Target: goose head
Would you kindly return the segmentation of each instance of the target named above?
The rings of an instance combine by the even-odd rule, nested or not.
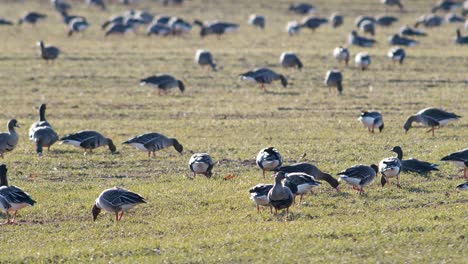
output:
[[[182,93],[185,91],[185,86],[183,82],[179,80],[177,81],[178,85],[179,88]]]
[[[9,130],[13,130],[16,126],[18,128],[21,126],[17,123],[19,122],[15,119],[11,119],[8,123],[8,128]]]
[[[377,174],[379,170],[379,169],[377,165],[373,164],[371,164],[370,166]]]
[[[172,137],[173,144],[173,148],[174,146],[175,150],[181,154],[182,154],[183,150],[183,146],[179,143],[177,139],[173,138]]]
[[[115,154],[117,150],[116,147],[113,142],[110,138],[107,138],[109,150],[110,150],[112,154]]]
[[[94,221],[96,221],[97,217],[100,213],[101,212],[101,208],[100,208],[95,204],[92,209],[93,222]]]
[[[35,44],[39,47],[44,48],[44,42],[41,40],[39,41]]]
[[[1,164],[0,167],[0,187],[3,186],[8,186],[7,175],[7,168],[5,164]]]

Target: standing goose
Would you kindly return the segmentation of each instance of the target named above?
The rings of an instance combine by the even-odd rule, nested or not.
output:
[[[250,195],[250,199],[256,204],[257,211],[259,214],[260,210],[260,206],[270,207],[270,211],[272,212],[272,207],[268,198],[268,194],[271,189],[273,188],[273,184],[257,184],[256,186],[252,187],[249,191]]]
[[[266,21],[265,16],[256,14],[251,14],[249,17],[248,22],[250,25],[264,29],[265,27]]]
[[[289,188],[284,185],[283,181],[286,177],[285,173],[280,171],[276,173],[275,178],[275,183],[268,193],[268,198],[271,205],[275,208],[275,213],[282,209],[286,209],[286,219],[289,214],[289,207],[293,204],[294,200],[294,196],[292,192]]]
[[[320,182],[316,181],[314,177],[305,173],[301,172],[296,172],[294,173],[286,173],[286,179],[284,185],[292,190],[293,189],[297,189],[295,196],[300,195],[299,205],[300,204],[302,203],[303,196],[308,193],[313,191],[313,188],[320,186]]]
[[[399,159],[395,157],[391,157],[389,158],[385,158],[379,162],[379,170],[382,176],[381,179],[381,184],[383,188],[388,181],[389,183],[389,178],[397,177],[397,187],[401,189],[400,181],[400,177],[401,169],[402,165]]]
[[[265,83],[266,84],[271,84],[273,81],[280,80],[283,87],[287,87],[288,83],[287,79],[281,74],[279,74],[268,68],[261,68],[250,71],[249,71],[240,75],[241,80],[245,80],[252,81],[262,84],[260,88],[264,91],[266,91]]]
[[[23,17],[19,19],[18,24],[18,25],[22,25],[24,21],[24,23],[28,23],[34,25],[39,21],[46,18],[47,16],[47,15],[36,12],[27,12]]]
[[[213,56],[212,56],[211,52],[210,52],[206,50],[198,49],[195,55],[195,62],[199,65],[203,67],[208,66],[214,71],[217,71],[216,65],[213,60]]]
[[[199,26],[201,27],[200,36],[203,37],[213,34],[218,36],[218,38],[225,33],[234,32],[238,31],[239,27],[240,27],[239,24],[224,22],[218,21],[214,21],[206,23],[204,23],[198,20],[194,20],[194,24]]]
[[[468,178],[467,172],[468,162],[468,148],[462,150],[449,154],[449,155],[442,158],[441,161],[446,161],[454,163],[456,165],[464,168],[464,178]]]
[[[322,180],[327,182],[332,187],[338,191],[340,190],[339,182],[329,174],[323,172],[315,166],[313,164],[307,163],[303,162],[305,163],[298,163],[286,166],[279,167],[274,170],[277,171],[282,171],[286,173],[304,173],[312,176],[317,180]]]
[[[369,21],[365,21],[361,23],[359,28],[363,33],[367,33],[372,35],[373,37],[375,34],[375,22]]]
[[[87,19],[77,18],[75,18],[71,20],[68,25],[69,28],[68,35],[70,37],[75,33],[83,32],[85,30],[89,27],[89,23],[85,20]]]
[[[456,44],[462,45],[467,44],[468,44],[468,36],[462,36],[461,33],[460,29],[457,29],[456,34],[457,32],[456,40]]]
[[[151,157],[151,152],[154,158],[155,156],[155,152],[165,148],[173,146],[178,153],[182,154],[183,150],[183,147],[176,138],[169,138],[161,133],[148,133],[137,136],[126,141],[121,144],[128,144],[137,148],[142,151],[148,152],[148,157]]]
[[[52,127],[51,125],[46,119],[45,115],[47,107],[46,104],[41,104],[39,108],[39,121],[33,123],[30,128],[29,131],[29,136],[31,140],[34,132],[35,127],[36,128],[44,126],[51,127]]]
[[[418,44],[418,42],[414,40],[404,37],[402,37],[398,34],[393,34],[389,39],[389,44],[392,45],[399,46],[397,45],[404,46],[414,46]]]
[[[0,157],[4,158],[4,153],[11,151],[15,148],[18,142],[19,138],[19,136],[15,130],[15,127],[19,128],[20,127],[16,119],[10,119],[7,125],[8,129],[8,132],[0,133]]]
[[[296,21],[289,21],[286,26],[286,32],[288,32],[289,36],[292,36],[298,34],[303,26],[302,24]]]
[[[265,171],[274,171],[276,168],[281,166],[283,162],[283,159],[281,155],[277,149],[273,147],[269,147],[261,150],[258,154],[256,158],[256,164],[261,168],[263,173],[263,177],[265,177]]]
[[[387,54],[388,58],[389,58],[394,62],[399,62],[400,65],[402,65],[406,56],[406,53],[404,49],[399,47],[393,47],[395,48],[391,48]]]
[[[396,153],[399,160],[400,160],[402,167],[401,166],[402,171],[406,171],[415,172],[424,175],[432,171],[439,171],[438,166],[438,165],[412,158],[404,160],[403,159],[403,152],[400,146],[396,146],[391,150]]]
[[[420,17],[419,17],[414,26],[417,27],[420,25],[422,25],[426,27],[437,27],[441,25],[443,23],[444,19],[441,17],[437,15],[433,14],[428,14],[430,15],[424,15]]]
[[[305,27],[310,29],[313,31],[314,31],[322,25],[328,23],[328,19],[319,17],[312,16],[310,17],[305,17],[302,21],[302,27]]]
[[[89,6],[90,5],[96,6],[101,8],[101,10],[106,10],[106,5],[104,0],[86,0],[86,2]]]
[[[335,12],[334,14],[333,12],[329,19],[330,23],[332,24],[333,28],[337,28],[344,24],[344,16],[339,13]]]
[[[374,133],[374,128],[378,128],[380,133],[384,128],[384,123],[382,115],[380,112],[374,111],[370,112],[366,111],[362,111],[359,118],[357,119],[366,127],[367,127],[369,132]]]
[[[341,71],[337,69],[332,69],[328,71],[327,71],[324,82],[328,87],[336,86],[338,92],[341,96],[343,89],[342,83],[343,77]]]
[[[300,71],[303,67],[303,65],[301,61],[295,53],[291,52],[283,52],[280,57],[279,61],[281,65],[285,68],[295,68],[297,67]]]
[[[425,126],[432,127],[426,133],[432,132],[433,137],[435,129],[445,125],[450,122],[457,120],[462,117],[454,113],[448,112],[441,109],[431,107],[423,109],[417,113],[409,117],[403,126],[406,133],[412,127],[412,123],[415,122],[420,123]]]
[[[465,182],[465,183],[458,185],[457,188],[459,190],[468,190],[468,182]]]
[[[140,85],[143,86],[147,84],[151,85],[156,88],[157,88],[159,94],[163,93],[167,94],[168,90],[169,90],[173,88],[179,88],[179,90],[183,93],[185,90],[185,86],[183,82],[170,75],[166,74],[160,74],[158,75],[154,75],[140,80]]]
[[[92,214],[94,222],[95,221],[103,208],[106,211],[115,213],[115,220],[120,221],[124,213],[135,206],[142,203],[146,203],[145,199],[141,195],[119,187],[114,187],[103,191],[96,200],[94,205],[92,209]]]
[[[314,12],[315,11],[315,7],[307,3],[299,3],[295,4],[291,4],[289,7],[289,11],[291,11],[297,14],[302,15],[306,15]]]
[[[5,212],[7,220],[4,224],[15,224],[17,212],[21,209],[27,206],[33,206],[37,202],[32,199],[30,195],[19,188],[15,186],[8,186],[7,174],[7,170],[6,165],[2,164],[0,166],[0,206]],[[13,220],[10,220],[10,212],[13,212]]]
[[[168,26],[163,24],[157,23],[153,23],[149,25],[147,29],[147,36],[155,35],[166,36],[172,34],[172,29]]]
[[[365,70],[369,67],[372,61],[371,56],[366,52],[360,52],[356,54],[355,59],[355,64],[360,68],[364,71]]]
[[[196,153],[190,158],[189,163],[190,170],[192,171],[194,177],[198,174],[202,174],[209,178],[211,178],[212,174],[212,170],[214,166],[214,163],[210,155],[206,153]]]
[[[108,146],[112,154],[116,153],[116,147],[111,139],[105,137],[97,131],[89,130],[83,130],[85,131],[80,131],[76,133],[71,134],[61,138],[60,141],[63,141],[59,144],[67,144],[84,149],[84,155],[88,152],[91,154],[93,149],[103,146]]]
[[[400,0],[381,0],[382,3],[388,6],[398,6],[401,12],[402,10],[403,12],[404,7]]]
[[[350,57],[350,53],[348,49],[344,47],[340,46],[333,50],[333,55],[338,62],[338,63],[342,63],[340,62],[344,61],[346,66],[348,66],[349,59]]]
[[[41,104],[39,111],[39,121],[32,124],[30,128],[29,133],[30,140],[36,144],[36,151],[38,155],[42,157],[43,147],[47,147],[49,151],[51,146],[59,139],[58,135],[50,124],[45,118],[46,104]]]
[[[354,30],[353,30],[348,37],[348,40],[349,44],[364,47],[372,47],[377,41],[373,39],[366,38],[358,35],[358,33]]]
[[[364,194],[364,187],[370,184],[374,181],[376,176],[379,169],[377,165],[373,164],[369,166],[363,165],[356,165],[345,170],[339,173],[341,180],[345,181],[354,187],[352,188],[358,190],[359,194]]]
[[[399,31],[399,34],[405,36],[427,36],[427,33],[419,29],[410,27],[409,25],[404,25],[406,26],[401,27]]]
[[[65,12],[71,9],[71,5],[65,1],[63,0],[51,0],[51,2],[56,10],[56,11],[61,12]]]
[[[398,18],[397,18],[393,16],[379,16],[377,17],[376,18],[376,23],[377,25],[386,27],[390,26],[394,23],[398,21]]]
[[[57,47],[53,46],[45,46],[43,41],[41,40],[37,42],[37,45],[40,47],[41,57],[48,62],[57,59],[60,53],[60,51]]]
[[[360,28],[362,23],[366,22],[370,22],[375,23],[376,21],[377,20],[373,17],[369,16],[358,16],[355,20],[355,24],[357,28]]]
[[[431,9],[432,13],[436,13],[438,10],[442,10],[446,12],[448,12],[452,10],[461,6],[461,3],[455,1],[449,0],[441,0]]]

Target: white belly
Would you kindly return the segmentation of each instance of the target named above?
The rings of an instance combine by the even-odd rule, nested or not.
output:
[[[61,143],[63,144],[67,144],[77,147],[81,148],[80,144],[82,143],[80,141],[70,140],[66,140]]]
[[[267,196],[267,195],[260,196],[256,197],[254,196],[256,195],[252,194],[251,198],[255,203],[255,204],[263,206],[269,206],[269,200]]]
[[[465,166],[464,162],[460,161],[448,161],[451,162],[460,167],[465,167]]]
[[[305,194],[309,192],[313,189],[314,186],[307,184],[302,184],[297,186],[298,190],[297,189],[297,194]]]
[[[130,143],[130,145],[135,147],[141,151],[143,151],[147,152],[149,150],[145,148],[143,144],[139,143]]]
[[[263,161],[262,163],[263,169],[268,171],[272,171],[277,167],[280,165],[279,161],[275,160],[276,161]]]
[[[374,121],[375,119],[371,117],[360,117],[359,120],[365,127],[369,128],[373,128],[374,126]]]
[[[354,178],[352,178],[344,175],[340,177],[342,178],[341,179],[348,183],[349,184],[355,186],[360,186],[360,181],[362,180]]]
[[[16,211],[21,209],[27,206],[29,206],[29,204],[25,203],[10,203],[11,207],[7,210],[10,211]]]
[[[386,177],[394,177],[398,176],[400,171],[399,168],[398,168],[394,167],[396,168],[391,168],[386,170],[382,172]]]
[[[206,173],[209,166],[208,164],[201,162],[197,162],[193,163],[191,167],[192,167],[193,171],[194,172],[198,174],[205,173]]]
[[[439,122],[440,126],[442,126],[446,125],[450,122],[459,120],[458,119],[452,118],[451,119],[447,119],[440,121]]]

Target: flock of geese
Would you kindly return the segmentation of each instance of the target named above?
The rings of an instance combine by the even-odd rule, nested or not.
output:
[[[305,195],[325,181],[333,188],[340,191],[340,182],[346,182],[361,194],[368,185],[380,174],[382,187],[395,177],[397,186],[401,187],[400,174],[404,171],[426,174],[438,169],[438,165],[416,159],[404,159],[401,147],[395,146],[392,150],[397,156],[382,159],[378,164],[365,165],[359,164],[338,172],[339,180],[309,163],[300,163],[283,166],[283,159],[279,151],[273,147],[264,148],[257,154],[256,163],[263,173],[264,178],[267,172],[275,172],[275,182],[271,184],[259,184],[248,190],[259,211],[261,206],[266,206],[276,210],[286,209],[286,216],[297,195],[301,196],[299,204]],[[142,25],[147,25],[147,35],[176,36],[187,34],[192,30],[192,25],[200,27],[200,37],[215,35],[219,37],[223,34],[240,30],[240,24],[218,21],[204,22],[196,19],[193,24],[179,17],[167,16],[156,16],[146,11],[133,10],[111,17],[101,25],[106,35],[121,35],[132,32]],[[420,43],[408,36],[423,37],[428,34],[417,27],[422,26],[429,28],[439,26],[445,23],[456,23],[465,22],[464,16],[468,14],[468,0],[463,5],[458,1],[443,0],[431,9],[433,13],[418,18],[414,26],[403,26],[398,33],[390,36],[389,43],[392,47],[387,56],[395,63],[403,64],[406,57],[406,51],[402,46],[413,47]],[[46,104],[42,104],[39,109],[39,120],[31,125],[28,138],[35,144],[37,155],[42,157],[44,148],[48,149],[57,142],[78,147],[84,150],[85,155],[102,146],[107,146],[112,153],[117,153],[117,148],[112,139],[94,130],[83,130],[60,138],[54,128],[45,118]],[[124,212],[145,201],[141,195],[119,187],[103,190],[96,200],[92,209],[92,216],[95,221],[102,210],[114,213],[116,221],[121,220]],[[5,210],[7,218],[6,224],[14,224],[18,210],[36,203],[29,194],[17,187],[8,185],[6,164],[0,164],[0,206]],[[136,136],[122,143],[148,153],[148,157],[155,156],[155,152],[172,146],[178,153],[183,153],[183,147],[179,140],[154,132]],[[436,129],[460,118],[457,114],[433,107],[423,109],[408,118],[403,127],[407,133],[414,121],[430,128],[427,132],[434,134]],[[286,32],[291,35],[297,34],[304,28],[315,30],[328,22],[334,27],[340,27],[344,22],[344,16],[335,12],[330,18],[307,16],[301,22],[293,21],[287,23]],[[68,36],[85,31],[90,25],[84,16],[68,15],[72,5],[63,0],[51,0],[53,7],[58,11],[68,28]],[[289,85],[286,77],[268,68],[259,68],[240,74],[239,79],[258,83],[264,92],[267,85],[278,80],[284,88]],[[150,85],[158,89],[159,93],[167,93],[170,89],[177,88],[183,93],[185,89],[184,82],[169,74],[157,74],[140,80],[140,85]],[[398,17],[386,16],[373,17],[361,16],[355,20],[356,27],[364,34],[375,35],[377,26],[387,27],[398,21]],[[211,178],[215,163],[208,153],[196,153],[189,159],[189,166],[194,178],[198,173]],[[18,143],[19,136],[15,129],[19,127],[17,119],[10,119],[7,124],[8,132],[0,133],[0,156],[13,151]],[[382,113],[374,111],[363,111],[358,119],[372,134],[375,128],[382,132],[384,125]],[[324,83],[330,87],[336,87],[339,94],[343,92],[343,75],[339,69],[333,67],[326,74]],[[464,168],[464,177],[468,178],[466,170],[468,166],[468,149],[464,149],[445,156],[440,160],[452,162]],[[207,50],[197,50],[195,54],[195,62],[216,72],[217,65],[211,52]],[[356,29],[348,35],[348,44],[363,47],[372,47],[377,41],[371,37],[361,36]],[[283,67],[301,69],[305,66],[294,52],[284,52],[280,57],[280,63]],[[41,57],[48,62],[56,60],[60,54],[60,48],[45,45],[43,41],[38,41]],[[333,55],[339,63],[348,66],[351,51],[346,47],[340,46],[333,49]],[[18,25],[25,23],[34,25],[42,20],[46,19],[47,15],[36,12],[29,12],[19,19]],[[366,52],[358,52],[355,57],[355,63],[362,70],[368,69],[372,61],[371,55]],[[315,11],[315,7],[306,3],[290,5],[289,11],[303,15],[309,15]],[[261,29],[266,28],[266,17],[261,15],[253,14],[248,17],[248,23]],[[382,3],[390,7],[396,6],[404,13],[404,7],[400,0],[383,0]],[[447,12],[462,7],[462,16],[450,13],[444,18],[436,14],[440,9]],[[103,0],[86,0],[87,4],[96,6],[105,11],[107,3]],[[468,37],[462,35],[458,28],[455,44],[468,44]],[[163,0],[163,5],[182,5],[184,0]],[[14,25],[11,21],[0,17],[0,25]],[[461,190],[468,190],[468,182],[456,187]],[[134,1],[123,0],[123,4],[130,4]],[[468,28],[468,20],[464,26]]]

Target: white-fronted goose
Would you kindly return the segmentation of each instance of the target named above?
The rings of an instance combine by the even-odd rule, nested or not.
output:
[[[7,174],[7,170],[6,165],[2,164],[0,166],[0,207],[2,207],[7,217],[7,221],[3,224],[15,224],[17,212],[21,209],[27,206],[32,206],[36,203],[29,194],[25,192],[21,189],[15,186],[8,186]],[[10,212],[13,212],[13,220],[10,219]]]
[[[357,28],[360,28],[362,23],[366,22],[370,22],[375,23],[376,21],[377,20],[373,17],[369,16],[358,16],[355,20],[355,24]]]
[[[195,58],[195,63],[203,67],[208,66],[209,68],[210,66],[213,71],[217,71],[216,65],[213,60],[213,57],[210,51],[200,49],[196,51]]]
[[[467,44],[468,44],[468,36],[462,36],[461,33],[460,29],[457,29],[456,34],[457,32],[456,40],[456,44],[462,45]]]
[[[401,189],[400,181],[400,177],[401,169],[402,165],[400,160],[396,157],[388,157],[390,158],[385,158],[380,161],[379,164],[379,170],[381,174],[381,184],[383,188],[387,182],[390,183],[388,179],[396,177],[397,179],[397,187]]]
[[[303,162],[305,163],[298,163],[286,166],[282,166],[275,169],[275,171],[282,171],[288,173],[293,173],[298,172],[307,174],[312,176],[317,180],[321,180],[325,181],[338,191],[340,190],[339,182],[329,174],[323,172],[315,166],[313,164],[307,163]]]
[[[465,22],[465,18],[462,16],[458,16],[458,15],[454,13],[450,13],[445,16],[445,21],[448,23],[463,23]]]
[[[90,5],[96,6],[101,8],[101,10],[106,10],[107,8],[104,0],[86,0],[86,2],[89,6]]]
[[[13,24],[13,22],[3,18],[0,18],[0,26],[12,26]]]
[[[310,192],[313,192],[313,189],[319,186],[320,186],[320,182],[316,181],[314,177],[305,173],[301,172],[295,172],[293,173],[286,173],[286,179],[284,185],[289,188],[292,189],[297,189],[296,193],[295,191],[295,196],[300,195],[299,205],[300,204],[301,204],[304,195]]]
[[[286,28],[286,32],[291,36],[295,35],[299,33],[302,27],[302,24],[296,21],[291,21],[287,23]]]
[[[399,47],[392,47],[387,54],[388,58],[392,60],[394,62],[399,62],[400,65],[403,64],[404,60],[406,56],[406,53],[404,49]]]
[[[56,11],[61,12],[66,12],[71,9],[71,5],[65,1],[63,0],[51,0],[51,2],[54,7]]]
[[[239,27],[240,27],[239,24],[225,22],[217,21],[208,22],[204,23],[198,20],[194,20],[194,24],[199,26],[201,27],[200,36],[203,37],[214,34],[218,36],[219,37],[225,33],[234,32],[238,31]]]
[[[443,126],[452,121],[456,121],[462,117],[454,113],[448,112],[441,109],[435,108],[429,107],[431,108],[426,108],[413,115],[408,118],[404,125],[404,129],[406,133],[412,127],[412,123],[415,122],[419,123],[425,126],[432,127],[426,132],[428,133],[432,131],[432,135],[434,136],[434,130]]]
[[[280,57],[279,60],[280,64],[285,68],[298,68],[300,71],[303,67],[303,65],[301,61],[295,53],[291,52],[283,52]]]
[[[383,118],[381,113],[376,111],[368,112],[370,111],[362,111],[359,118],[357,119],[366,127],[367,127],[369,132],[374,133],[374,128],[378,128],[380,133],[384,128],[384,123]]]
[[[77,18],[73,18],[68,25],[69,28],[68,35],[70,37],[75,33],[83,32],[85,30],[89,27],[89,23],[85,20],[87,19]]]
[[[96,200],[93,206],[92,211],[93,220],[95,221],[100,213],[102,209],[103,209],[109,212],[115,213],[115,220],[120,221],[124,213],[135,206],[142,203],[146,203],[145,199],[141,195],[119,187],[114,187],[103,191]]]
[[[412,158],[403,160],[403,152],[400,146],[395,146],[391,151],[395,152],[402,165],[402,171],[406,171],[415,172],[419,174],[425,175],[430,172],[433,171],[439,171],[438,167],[439,165],[427,162]]]
[[[328,71],[327,71],[324,82],[328,87],[332,87],[334,86],[336,87],[339,94],[341,95],[343,90],[342,81],[343,81],[343,77],[341,71],[338,69],[332,69]]]
[[[465,182],[465,183],[458,185],[457,188],[459,190],[466,190],[464,191],[468,190],[468,182]]]
[[[459,2],[454,1],[450,0],[441,0],[435,5],[434,5],[431,11],[434,13],[440,10],[447,12],[449,12],[452,10],[461,6],[461,3]]]
[[[374,181],[376,176],[379,169],[377,165],[373,164],[369,166],[364,165],[356,165],[345,170],[339,173],[341,180],[343,180],[349,184],[353,186],[353,189],[358,190],[359,194],[363,194],[365,192],[363,188],[370,184]]]
[[[272,70],[268,68],[260,68],[252,71],[250,71],[240,74],[241,81],[242,80],[253,81],[261,84],[260,88],[264,91],[266,91],[266,89],[265,85],[267,84],[271,84],[273,81],[280,80],[283,87],[287,87],[288,83],[288,82],[285,76],[281,74],[279,74]]]
[[[18,25],[22,25],[24,23],[28,23],[34,25],[39,21],[44,19],[48,16],[47,15],[36,12],[27,12],[23,17],[19,19],[18,24]]]
[[[275,213],[282,209],[286,209],[286,219],[289,214],[289,207],[293,204],[294,200],[294,196],[292,192],[289,188],[285,186],[283,181],[286,177],[286,173],[281,171],[276,173],[275,178],[275,183],[268,193],[268,198],[272,206],[275,209]]]
[[[319,17],[312,16],[310,17],[305,17],[302,21],[301,25],[304,27],[311,29],[313,31],[314,31],[322,25],[328,23],[328,19]]]
[[[444,19],[441,17],[435,14],[430,14],[428,15],[424,15],[420,17],[419,17],[414,26],[417,27],[420,25],[422,25],[426,27],[437,27],[441,25],[443,23]]]
[[[259,214],[260,210],[260,206],[270,207],[270,211],[272,212],[272,207],[268,198],[268,194],[271,189],[273,188],[273,184],[257,184],[249,190],[250,195],[250,199],[256,204],[257,211]]]
[[[261,150],[257,155],[256,159],[256,163],[258,167],[262,169],[263,177],[265,177],[265,171],[274,171],[276,168],[281,166],[283,162],[283,159],[281,155],[277,149],[273,147],[269,147]]]
[[[140,150],[148,153],[148,157],[150,157],[152,152],[154,158],[155,152],[165,148],[173,146],[176,151],[182,154],[183,150],[183,147],[176,138],[170,138],[162,134],[153,132],[139,135],[124,142],[121,144],[128,144],[135,147]]]
[[[370,55],[366,52],[360,52],[356,54],[355,59],[355,65],[364,71],[364,70],[368,69],[368,68],[372,62],[372,59]]]
[[[315,7],[307,3],[299,3],[295,4],[291,4],[289,7],[289,11],[291,11],[297,14],[304,15],[306,15],[314,12],[315,11]]]
[[[263,29],[265,28],[266,20],[265,16],[256,14],[252,14],[249,16],[248,23],[251,25]]]
[[[387,16],[383,15],[385,16],[380,16],[376,17],[376,23],[377,25],[386,27],[390,26],[394,23],[398,21],[398,18],[393,16]]]
[[[336,13],[332,13],[329,19],[329,20],[333,27],[334,28],[340,27],[344,22],[344,16],[339,13],[335,12]]]
[[[214,163],[210,155],[206,153],[197,153],[192,155],[189,161],[189,167],[192,172],[194,177],[198,174],[202,174],[209,178],[212,176],[212,170],[214,166]]]
[[[388,6],[398,6],[401,12],[402,10],[403,12],[404,7],[400,0],[381,0],[382,3]]]
[[[159,94],[163,93],[167,93],[169,89],[178,88],[183,93],[185,90],[185,86],[183,82],[177,79],[173,76],[166,74],[161,74],[157,75],[154,75],[140,80],[140,85],[143,86],[147,84],[152,86],[158,89]]]
[[[398,34],[395,34],[389,38],[389,43],[390,45],[399,46],[408,46],[410,47],[415,46],[419,43],[415,40],[409,39],[410,38],[403,37]]]
[[[358,33],[354,30],[349,34],[348,38],[348,42],[349,44],[363,47],[372,47],[377,41],[373,39],[363,37],[358,35]]]
[[[400,28],[399,34],[401,35],[410,36],[427,36],[427,33],[419,29],[413,28],[411,28],[411,27],[407,25]]]
[[[461,150],[450,154],[442,158],[441,161],[445,161],[454,163],[456,165],[464,168],[464,178],[468,178],[467,172],[468,162],[468,148]]]
[[[41,40],[37,42],[37,46],[39,46],[40,47],[41,57],[48,62],[57,59],[60,53],[60,51],[57,47],[53,46],[45,46],[43,41]]]
[[[116,147],[111,139],[105,137],[97,131],[89,130],[83,130],[85,131],[80,131],[76,133],[71,134],[61,138],[60,141],[62,141],[61,144],[67,144],[72,145],[76,147],[84,149],[86,155],[87,152],[92,153],[93,149],[103,146],[108,146],[110,151],[115,154],[116,150]]]
[[[365,21],[361,23],[359,28],[363,33],[367,33],[372,35],[373,37],[375,34],[375,23],[371,21],[365,20],[367,21]]]
[[[8,132],[0,133],[0,157],[4,158],[3,157],[5,153],[13,150],[16,146],[18,142],[19,138],[19,136],[15,129],[15,127],[20,127],[16,119],[11,119],[7,124]]]
[[[344,61],[346,66],[347,66],[349,61],[350,55],[350,53],[348,49],[344,47],[340,46],[333,50],[333,55],[338,62],[338,63],[342,63],[340,62]]]

